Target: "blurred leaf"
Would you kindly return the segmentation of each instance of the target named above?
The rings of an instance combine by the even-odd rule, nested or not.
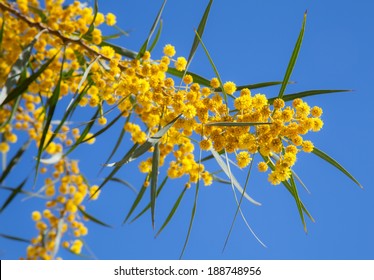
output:
[[[45,146],[45,140],[50,127],[50,124],[52,120],[57,103],[59,99],[60,93],[60,89],[62,77],[63,67],[64,69],[65,57],[65,50],[64,48],[64,53],[62,63],[61,61],[60,75],[51,97],[48,99],[47,106],[48,111],[46,113],[46,118],[44,122],[44,125],[42,135],[39,144],[37,156],[36,170],[34,179],[34,183],[35,183],[37,178],[41,157],[42,153],[47,146]],[[47,143],[48,144],[51,142]]]
[[[223,92],[225,102],[227,105],[227,95],[225,91],[224,92],[223,84],[222,80],[216,67],[205,45],[201,39],[201,38],[197,32],[195,31],[196,36],[199,40],[201,45],[202,46],[209,61],[214,71],[216,76],[220,83],[220,87],[222,94]]]
[[[133,185],[132,185],[128,182],[122,179],[114,177],[110,178],[110,181],[116,182],[124,185],[130,189],[136,194],[138,194],[138,192]]]
[[[28,7],[32,12],[37,14],[41,19],[41,22],[44,23],[47,21],[47,17],[42,10],[37,8],[30,5],[28,5]]]
[[[128,36],[130,35],[129,32],[125,31],[122,29],[117,25],[113,25],[112,27],[113,27],[117,30],[118,30],[121,35]]]
[[[228,127],[235,126],[248,126],[265,125],[271,125],[271,123],[263,122],[209,122],[211,123],[206,123],[205,126],[230,126]]]
[[[20,99],[21,101],[21,96],[18,96],[15,102],[12,106],[11,114],[10,115],[5,122],[3,122],[0,126],[0,130],[10,123],[11,123],[12,119],[13,120],[15,112],[16,112],[19,107]]]
[[[155,237],[157,237],[168,224],[178,208],[181,201],[187,189],[186,187],[185,187],[174,204],[174,205],[168,215],[166,219],[161,227],[157,233]]]
[[[189,226],[187,234],[184,245],[183,246],[179,259],[182,259],[183,256],[188,243],[192,228],[193,222],[195,217],[197,204],[199,189],[200,180],[198,180],[196,184],[195,196],[193,205],[191,215]]]
[[[141,200],[144,194],[147,187],[144,186],[144,183],[143,185],[134,201],[126,217],[123,222],[124,225],[130,217],[133,212],[134,211]],[[148,175],[145,180],[145,183],[148,179]]]
[[[231,185],[231,182],[228,180],[226,180],[215,175],[212,175],[213,179],[213,181],[220,183],[227,184]],[[212,158],[214,158],[213,155]]]
[[[40,162],[47,165],[54,164],[55,164],[59,161],[61,160],[63,153],[61,152],[54,154],[50,157],[46,159],[40,159]]]
[[[158,42],[160,37],[163,25],[163,23],[162,18],[159,23],[159,26],[155,37],[151,44],[151,45],[148,50],[151,53],[156,45],[157,45]]]
[[[151,188],[150,192],[151,196],[150,198],[151,206],[151,212],[152,226],[154,229],[155,225],[155,214],[156,196],[157,182],[159,170],[160,152],[158,143],[156,143],[154,147],[153,155],[152,160],[151,182]]]
[[[236,179],[230,171],[229,168],[218,153],[213,149],[211,148],[210,150],[215,159],[221,168],[231,181],[232,184],[237,188],[240,193],[243,193],[243,189]],[[260,207],[261,203],[257,202],[246,193],[244,191],[244,196],[247,200],[256,205]]]
[[[27,243],[29,244],[30,242],[31,241],[23,238],[22,238],[10,235],[0,233],[0,237],[1,237],[15,241]]]
[[[282,99],[285,101],[289,101],[293,100],[297,98],[302,98],[310,96],[318,95],[323,94],[335,93],[344,92],[350,92],[353,90],[308,90],[310,91],[305,91],[292,94],[283,95]],[[273,97],[268,99],[269,103],[272,104],[276,98],[277,97]]]
[[[150,201],[145,208],[134,218],[129,222],[131,223],[133,222],[142,216],[146,211],[150,209],[151,205]],[[156,197],[158,197],[158,196],[162,190],[166,183],[168,178],[168,176],[165,176],[164,180],[161,183],[157,190]]]
[[[111,226],[101,221],[89,214],[85,211],[83,210],[81,206],[78,206],[78,210],[87,218],[92,221],[100,225],[111,228]]]
[[[152,136],[147,139],[147,141],[135,150],[134,150],[132,154],[128,154],[128,157],[124,157],[121,161],[116,162],[107,164],[104,165],[110,167],[116,166],[115,167],[124,165],[125,164],[134,160],[145,153],[145,152],[149,151],[149,149],[158,143],[161,139],[180,117],[182,115],[179,115],[165,126],[162,128]]]
[[[19,97],[14,92],[15,89],[11,91],[11,87],[12,88],[16,86],[20,76],[29,61],[33,47],[36,42],[45,30],[41,30],[35,37],[30,44],[25,47],[18,57],[17,61],[13,65],[11,69],[7,79],[1,91],[0,96],[0,106],[7,103],[13,99]],[[34,75],[34,81],[36,78]],[[25,81],[21,84],[23,84],[27,81]]]
[[[22,156],[29,146],[31,141],[29,138],[21,147],[20,147],[16,153],[11,159],[6,167],[0,177],[0,183],[2,183],[8,175],[12,169],[19,161]]]
[[[98,10],[98,0],[93,0],[95,1],[94,4],[94,13],[92,22],[90,24],[88,29],[86,33],[82,35],[82,37],[87,36],[89,36],[91,34],[95,27],[95,21],[97,16]]]
[[[6,19],[3,14],[2,20],[3,18],[2,23],[2,24],[0,32],[0,51],[2,47],[2,45],[4,30]]]
[[[210,87],[210,81],[207,79],[194,73],[187,71],[186,74],[190,75],[193,77],[193,81],[201,85],[203,85],[209,87]],[[184,76],[184,73],[172,67],[168,67],[167,73],[168,73],[174,76],[181,78]]]
[[[136,57],[136,59],[140,59],[144,54],[148,47],[149,40],[150,40],[161,18],[162,13],[164,8],[167,1],[168,0],[164,0],[162,5],[158,13],[152,26],[149,34],[147,39],[146,40],[143,44],[139,52]]]
[[[69,149],[65,154],[64,156],[66,156],[72,152],[76,147],[82,143],[84,143],[84,141],[87,135],[90,131],[96,120],[100,112],[100,108],[98,108],[95,113],[91,119],[87,124],[85,128],[80,136],[75,142]]]
[[[332,165],[339,170],[354,182],[361,188],[363,188],[363,187],[348,171],[341,165],[335,160],[328,155],[315,147],[314,148],[312,152],[313,153],[324,160]]]
[[[267,82],[252,84],[237,86],[237,91],[239,91],[246,88],[250,89],[254,89],[268,87],[282,84],[282,82],[278,81],[274,81],[272,82]],[[215,90],[218,92],[222,92],[222,89],[220,88]]]
[[[20,192],[21,194],[21,191],[27,180],[27,177],[21,184],[14,189],[3,204],[1,208],[0,209],[0,213],[4,211],[5,209]]]
[[[307,12],[305,12],[301,29],[292,54],[282,83],[282,85],[278,95],[278,98],[283,98],[284,92],[288,83],[294,67],[299,53],[303,38],[304,34],[305,26],[306,22]]]

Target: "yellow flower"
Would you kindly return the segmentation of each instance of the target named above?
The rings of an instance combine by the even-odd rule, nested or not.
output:
[[[168,44],[163,48],[163,52],[166,56],[173,57],[176,53],[174,46],[173,46],[169,44]]]
[[[251,161],[252,159],[250,157],[248,152],[243,151],[239,153],[236,158],[237,160],[238,165],[240,168],[244,168],[244,167],[248,166],[248,165]]]
[[[108,26],[112,26],[116,24],[116,16],[114,14],[110,13],[109,12],[106,16],[106,23]]]
[[[210,140],[204,139],[199,143],[201,144],[199,144],[201,149],[204,150],[209,150],[211,148],[212,144]]]
[[[259,162],[258,165],[258,170],[261,172],[266,172],[268,169],[268,165],[264,162]]]
[[[307,141],[303,141],[302,146],[302,148],[304,152],[308,152],[309,153],[313,151],[314,147],[313,143],[311,141],[305,140]]]
[[[184,71],[186,69],[187,61],[184,57],[178,57],[174,65],[175,65],[175,68],[179,71]]]
[[[90,196],[92,200],[94,200],[98,199],[99,196],[101,191],[99,190],[99,186],[95,185],[93,185],[92,187],[91,185],[90,192]]]
[[[229,81],[227,82],[223,85],[224,91],[227,94],[232,94],[237,90],[236,86],[234,82]]]
[[[42,217],[41,213],[38,211],[33,211],[31,215],[33,221],[40,221]]]
[[[213,88],[218,88],[220,86],[220,82],[219,82],[218,78],[212,78],[210,82],[210,86]]]

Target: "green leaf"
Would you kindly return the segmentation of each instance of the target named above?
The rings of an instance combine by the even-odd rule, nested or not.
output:
[[[83,33],[82,37],[87,36],[89,36],[93,31],[95,26],[94,24],[97,16],[98,10],[99,9],[98,6],[98,0],[95,0],[94,5],[94,12],[93,19],[89,26],[88,30],[84,35]]]
[[[136,59],[140,59],[144,54],[148,47],[149,40],[150,40],[161,18],[162,13],[167,1],[168,0],[164,0],[162,5],[158,13],[152,26],[149,34],[147,39],[146,40],[143,44],[138,54],[137,55]]]
[[[107,164],[105,164],[105,166],[114,167],[121,166],[129,162],[134,160],[145,153],[146,152],[152,147],[158,143],[161,139],[180,117],[182,115],[179,115],[170,122],[156,133],[152,136],[147,139],[147,141],[135,150],[134,150],[132,154],[128,154],[128,157],[124,157],[121,161],[116,162]]]
[[[10,115],[6,121],[0,125],[0,130],[10,123],[13,120],[14,116],[14,115],[19,107],[18,108],[21,98],[21,96],[18,96],[15,102],[12,106],[11,114]]]
[[[196,212],[197,204],[199,189],[200,180],[198,180],[196,186],[194,201],[191,213],[191,216],[188,230],[184,245],[183,246],[179,259],[182,259],[183,256],[188,243],[189,239],[192,229],[192,227]]]
[[[0,213],[2,213],[5,209],[20,192],[21,194],[21,191],[27,180],[27,177],[21,184],[14,189],[3,204],[1,208],[0,209]]]
[[[196,51],[200,41],[199,37],[200,38],[202,38],[207,20],[209,15],[211,6],[213,2],[213,0],[210,0],[201,19],[197,30],[194,39],[188,58],[187,63],[186,72],[188,67]]]
[[[171,74],[173,76],[180,77],[178,78],[183,78],[184,74],[187,74],[192,76],[193,77],[193,81],[201,85],[203,85],[209,87],[210,87],[210,81],[207,79],[199,75],[192,72],[186,71],[188,72],[184,73],[172,67],[169,67],[167,71],[167,73]]]
[[[265,125],[271,125],[271,123],[263,122],[212,122],[204,124],[207,126],[230,126],[228,127],[235,126],[248,126]]]
[[[3,19],[1,28],[0,33],[0,50],[1,50],[3,38],[4,30],[6,19],[3,14],[2,20]]]
[[[288,83],[294,67],[300,50],[304,34],[305,26],[306,22],[307,12],[305,12],[301,29],[292,54],[282,83],[282,85],[278,95],[278,98],[283,98],[284,93],[287,85]]]
[[[155,37],[151,44],[151,45],[148,50],[150,52],[152,52],[155,47],[156,46],[158,42],[162,31],[163,23],[162,18],[159,23],[159,26]]]
[[[229,167],[228,167],[219,154],[215,150],[211,148],[210,150],[215,159],[221,168],[228,177],[233,185],[237,188],[240,193],[243,193],[243,189],[239,183],[230,171]],[[261,203],[257,202],[246,193],[244,191],[244,196],[247,200],[256,205],[260,207]]]
[[[289,101],[293,100],[297,98],[302,98],[310,96],[318,95],[323,94],[335,93],[344,92],[350,92],[353,90],[308,90],[310,91],[305,91],[291,94],[283,95],[282,99],[285,101]],[[276,98],[274,97],[268,99],[269,103],[272,104]]]
[[[144,183],[143,185],[134,201],[130,209],[123,222],[124,225],[130,217],[133,212],[134,211],[141,200],[144,194],[147,187],[144,186]],[[148,175],[145,180],[146,183],[148,180]]]
[[[335,160],[328,155],[322,151],[315,147],[314,148],[312,152],[313,153],[324,160],[332,165],[339,170],[354,182],[361,188],[363,188],[363,187],[347,170],[340,164]]]
[[[131,223],[133,222],[142,216],[146,211],[150,209],[151,205],[150,201],[145,208],[134,218],[129,222]],[[168,176],[165,176],[164,180],[161,183],[157,190],[156,197],[160,196],[159,195],[166,183],[168,178]]]
[[[41,19],[42,20],[41,22],[45,23],[47,21],[47,17],[43,12],[42,10],[37,8],[30,5],[28,5],[28,7],[32,12],[37,14]]]
[[[272,82],[265,82],[253,84],[249,84],[245,85],[237,86],[237,91],[239,91],[246,88],[250,89],[254,89],[268,87],[278,85],[283,83],[279,81],[274,81]],[[222,92],[222,90],[223,89],[219,88],[215,90],[218,92]]]
[[[155,225],[155,214],[156,196],[157,184],[159,169],[160,154],[159,145],[157,142],[154,147],[153,155],[152,160],[151,182],[151,192],[150,190],[151,198],[150,200],[151,204],[151,212],[152,226],[154,229]]]
[[[21,147],[20,147],[16,153],[11,159],[6,167],[0,177],[0,183],[2,183],[8,175],[12,169],[19,161],[22,156],[29,146],[31,141],[29,138]]]
[[[95,113],[91,119],[87,124],[85,128],[80,136],[75,142],[69,149],[65,154],[64,156],[66,156],[72,152],[76,147],[82,143],[84,143],[84,141],[87,135],[90,131],[96,120],[100,112],[100,108],[98,108]]]
[[[39,145],[37,156],[36,170],[34,180],[34,184],[36,181],[42,153],[47,146],[44,145],[45,141],[54,113],[56,107],[59,99],[60,93],[60,89],[62,77],[63,67],[64,69],[65,57],[65,49],[64,51],[63,60],[62,60],[59,79],[56,86],[55,87],[51,97],[49,98],[47,103],[48,111],[46,114],[46,120],[45,120],[42,134],[41,139]]]
[[[11,88],[13,88],[17,83],[23,70],[26,66],[26,65],[29,61],[33,47],[36,42],[45,30],[41,30],[35,37],[30,44],[25,47],[18,57],[17,61],[14,63],[11,69],[7,79],[3,88],[2,89],[0,96],[0,106],[1,104],[9,102],[8,97]]]
[[[157,237],[168,224],[178,208],[181,201],[187,189],[186,187],[185,187],[174,204],[166,219],[161,227],[157,233],[155,237]]]
[[[31,241],[23,238],[22,238],[14,236],[1,233],[0,232],[0,237],[1,237],[11,240],[21,242],[27,243],[29,244],[30,242]]]
[[[226,92],[225,92],[223,87],[223,83],[216,66],[215,65],[208,51],[208,50],[205,45],[201,39],[201,38],[197,32],[195,31],[196,36],[199,40],[201,45],[202,46],[207,57],[214,71],[216,76],[220,83],[220,88],[222,93],[223,93],[225,102],[227,105],[227,96]]]
[[[87,218],[92,221],[100,225],[111,228],[111,226],[99,220],[93,216],[89,214],[85,211],[83,209],[81,206],[78,206],[78,210]]]
[[[119,178],[113,177],[114,178],[110,178],[110,181],[116,182],[122,184],[130,189],[136,194],[138,194],[138,192],[133,185],[128,182],[124,180]]]

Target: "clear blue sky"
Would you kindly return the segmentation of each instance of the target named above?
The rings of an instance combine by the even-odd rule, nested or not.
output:
[[[216,0],[213,4],[203,39],[223,79],[242,84],[281,80],[299,32],[304,12],[308,9],[307,25],[300,55],[291,80],[297,82],[287,88],[286,94],[313,89],[354,89],[353,93],[341,93],[308,98],[308,104],[322,106],[325,125],[321,132],[310,136],[316,146],[325,151],[349,170],[365,186],[363,191],[340,172],[313,155],[300,156],[295,170],[309,188],[311,195],[300,188],[299,194],[317,223],[307,222],[308,234],[304,233],[294,200],[282,186],[274,187],[267,183],[266,175],[254,172],[247,191],[263,205],[259,208],[244,201],[242,208],[251,226],[268,248],[263,248],[249,232],[239,216],[226,249],[222,254],[222,248],[236,210],[236,205],[231,189],[228,185],[216,184],[200,189],[196,218],[185,255],[185,259],[374,259],[374,216],[373,151],[370,147],[373,138],[372,123],[374,56],[374,35],[373,1],[324,0],[317,1],[270,0],[266,1]],[[179,257],[187,232],[194,195],[194,188],[188,191],[169,226],[155,240],[149,213],[132,224],[120,225],[134,198],[134,193],[120,185],[112,183],[104,187],[100,200],[87,204],[87,211],[115,227],[111,230],[88,222],[89,233],[85,240],[98,259],[175,259]],[[199,0],[183,1],[169,0],[163,14],[164,28],[153,58],[160,56],[163,45],[170,43],[176,47],[178,55],[188,56],[196,27],[208,2]],[[118,25],[125,30],[131,30],[131,35],[114,42],[137,51],[146,37],[162,1],[139,0],[115,1],[99,1],[99,8],[103,13],[112,12],[117,13]],[[13,203],[0,217],[0,232],[30,238],[36,234],[29,214],[39,203],[32,200]],[[85,145],[73,155],[80,159],[81,169],[92,183],[100,183],[97,173],[115,142],[118,131],[113,130],[92,146]],[[156,227],[161,225],[183,187],[182,181],[170,181],[157,201]],[[0,259],[13,259],[24,255],[25,245],[0,238]],[[199,48],[190,69],[210,79],[214,74],[203,51]],[[142,178],[137,173],[137,161],[120,170],[119,176],[140,188]],[[274,97],[280,88],[275,87],[254,90]],[[62,250],[60,254],[65,260],[76,257]],[[239,181],[244,182],[246,172],[236,172]],[[127,150],[124,146],[115,159],[120,159]],[[26,170],[31,169],[32,159],[25,161]],[[2,191],[1,200],[9,193]]]

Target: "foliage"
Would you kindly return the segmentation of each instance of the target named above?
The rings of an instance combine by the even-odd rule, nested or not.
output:
[[[15,188],[1,187],[11,193],[1,208],[1,212],[20,194],[47,200],[46,209],[34,211],[31,215],[38,231],[37,236],[31,239],[26,254],[27,259],[57,259],[60,246],[75,254],[81,254],[84,236],[88,233],[87,220],[109,227],[109,225],[88,213],[85,208],[85,201],[97,199],[104,186],[112,180],[134,188],[115,174],[125,165],[143,156],[139,164],[139,172],[144,174],[145,179],[125,220],[129,219],[149,188],[149,204],[133,220],[150,210],[153,227],[157,199],[167,180],[181,178],[185,179],[185,186],[156,235],[166,227],[181,203],[184,195],[190,188],[195,188],[195,198],[188,231],[181,257],[187,245],[195,214],[200,184],[228,183],[241,194],[235,217],[239,213],[245,218],[240,208],[243,198],[256,205],[261,205],[245,192],[255,155],[262,159],[257,166],[258,171],[267,173],[270,184],[285,186],[294,199],[304,228],[306,230],[305,214],[313,219],[299,197],[293,168],[299,152],[313,153],[334,166],[360,186],[357,180],[336,161],[315,147],[307,137],[308,132],[318,132],[323,126],[321,107],[308,105],[301,97],[345,91],[341,90],[313,90],[290,94],[285,94],[303,39],[306,22],[306,14],[283,80],[240,86],[231,81],[223,81],[202,39],[213,0],[209,1],[196,31],[188,58],[175,56],[175,46],[165,45],[162,58],[151,58],[151,51],[156,45],[162,29],[161,16],[167,0],[162,4],[147,38],[138,52],[115,45],[107,40],[122,35],[103,36],[100,25],[116,26],[116,17],[112,14],[103,15],[98,8],[98,0],[92,8],[77,2],[65,6],[61,0],[46,0],[43,6],[37,1],[16,0],[16,3],[0,1],[0,84],[2,88],[0,99],[0,151],[5,159],[20,135],[26,135],[29,139],[12,158],[4,162],[0,183],[4,181],[32,144],[37,146],[33,184],[27,177]],[[83,144],[94,144],[94,140],[122,119],[125,124],[105,166],[113,170],[100,186],[90,184],[79,168],[78,160],[71,158],[71,152]],[[187,70],[199,45],[204,49],[216,76],[210,80]],[[72,126],[75,112],[84,108],[90,108],[92,115],[82,128]],[[120,162],[109,163],[122,141],[128,134],[132,143]],[[279,96],[270,98],[251,90],[280,84]],[[224,181],[207,169],[205,162],[215,160],[229,180]],[[233,166],[249,171],[243,188],[231,171]],[[159,184],[160,168],[167,165],[166,178]],[[24,242],[24,238],[15,237],[3,232],[0,236]],[[37,185],[37,192],[25,191],[27,185]],[[200,153],[209,150],[212,155],[203,159]],[[110,118],[109,111],[118,111],[115,118]],[[101,129],[93,133],[94,124],[101,125]],[[40,176],[44,181],[44,186],[38,186]],[[62,112],[62,118],[56,118],[56,111]]]

